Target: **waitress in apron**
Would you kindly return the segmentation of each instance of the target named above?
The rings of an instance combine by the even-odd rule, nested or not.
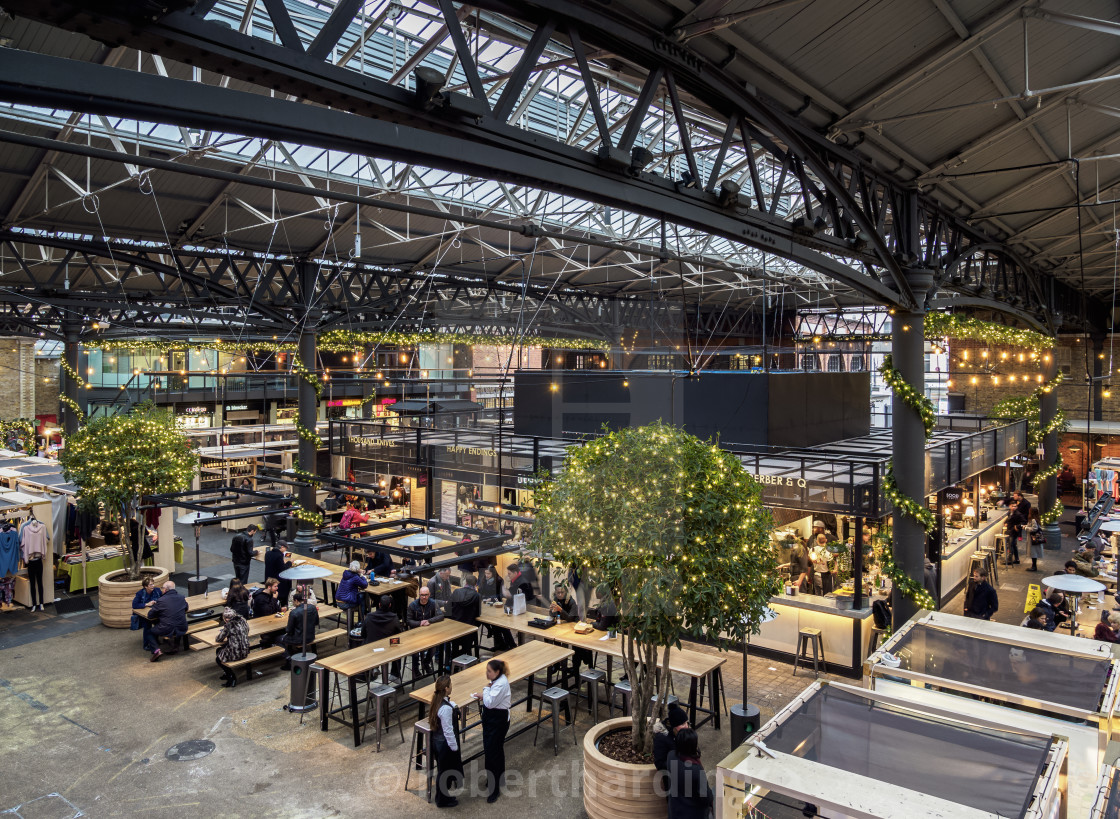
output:
[[[484,753],[484,765],[487,775],[488,803],[495,803],[499,797],[505,771],[504,744],[510,723],[511,692],[508,677],[509,670],[507,664],[498,657],[488,661],[485,673],[489,682],[481,694],[476,693],[471,696],[482,701],[482,722]]]

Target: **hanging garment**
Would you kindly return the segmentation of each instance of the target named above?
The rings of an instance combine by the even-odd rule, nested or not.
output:
[[[51,550],[53,554],[65,554],[65,524],[67,508],[67,497],[57,494],[50,494],[52,516],[51,521]]]
[[[47,534],[47,528],[40,520],[32,519],[23,525],[19,534],[22,557],[25,562],[29,560],[31,555],[38,554],[42,556],[50,555]]]
[[[0,531],[0,576],[17,573],[19,566],[20,554],[20,538],[18,530],[14,526],[5,531]]]

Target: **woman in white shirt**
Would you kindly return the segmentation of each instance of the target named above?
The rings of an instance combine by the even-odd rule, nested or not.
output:
[[[451,678],[445,674],[436,679],[434,694],[429,708],[429,724],[437,765],[437,773],[435,805],[441,808],[458,806],[458,800],[450,794],[450,789],[459,785],[463,772],[463,767],[459,743],[458,730],[460,716],[459,709],[450,699],[452,688]]]
[[[487,685],[481,694],[475,693],[473,697],[482,701],[482,722],[484,753],[484,765],[487,775],[488,803],[494,803],[499,798],[505,771],[504,745],[510,722],[511,691],[508,679],[508,665],[498,657],[488,661],[486,668]]]

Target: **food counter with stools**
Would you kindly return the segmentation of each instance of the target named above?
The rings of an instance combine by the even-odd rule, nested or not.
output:
[[[858,676],[869,648],[874,622],[870,603],[872,598],[864,598],[865,608],[852,609],[852,597],[842,589],[835,594],[823,596],[804,594],[778,596],[771,598],[769,605],[778,616],[772,620],[761,624],[760,633],[750,637],[750,649],[761,648],[777,654],[793,656],[797,651],[800,633],[804,629],[818,629],[823,646],[824,670],[849,676]]]
[[[1004,532],[1007,509],[1001,507],[989,512],[988,521],[980,521],[977,529],[946,529],[941,564],[941,604],[944,605],[965,587],[968,580],[973,556],[979,552],[986,551],[997,552],[996,537]],[[1029,559],[1029,546],[1020,545],[1020,559]]]

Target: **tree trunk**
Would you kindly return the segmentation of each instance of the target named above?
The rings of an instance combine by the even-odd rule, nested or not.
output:
[[[128,572],[129,580],[135,581],[140,579],[140,569],[142,565],[142,554],[139,550],[134,553],[131,541],[131,518],[129,513],[131,505],[122,508],[121,513],[122,522],[121,529],[121,541],[123,549],[123,563]]]

